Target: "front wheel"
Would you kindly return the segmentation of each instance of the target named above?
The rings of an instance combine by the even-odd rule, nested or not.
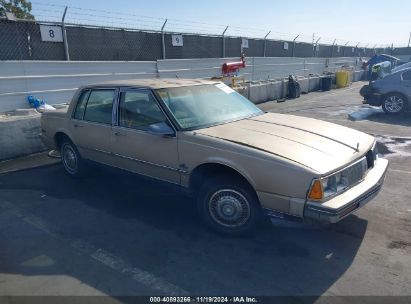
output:
[[[201,187],[197,201],[198,208],[200,215],[208,226],[214,230],[225,234],[236,235],[242,235],[252,232],[257,226],[261,217],[261,209],[256,194],[248,184],[239,179],[227,177],[217,177],[209,180]]]
[[[385,113],[390,114],[398,114],[404,112],[406,108],[407,102],[405,98],[400,94],[393,93],[387,95],[383,97],[382,107]]]
[[[69,139],[64,139],[60,147],[60,151],[62,163],[66,172],[70,175],[74,177],[80,177],[84,174],[85,166],[81,157],[77,149],[73,143]]]

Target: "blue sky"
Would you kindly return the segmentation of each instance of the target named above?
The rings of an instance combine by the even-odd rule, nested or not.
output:
[[[69,6],[68,20],[75,22],[84,23],[108,22],[112,27],[116,24],[122,27],[127,25],[131,27],[136,26],[156,29],[160,28],[164,18],[169,18],[168,29],[184,32],[210,32],[217,33],[223,30],[225,24],[230,25],[228,34],[238,36],[252,36],[263,37],[268,30],[272,31],[271,38],[288,39],[300,33],[300,40],[311,41],[314,32],[316,39],[321,37],[320,42],[332,43],[333,39],[337,37],[337,43],[355,45],[360,41],[364,47],[367,43],[371,47],[385,44],[406,45],[411,31],[411,0],[394,0],[390,1],[374,0],[350,0],[338,1],[316,0],[273,1],[265,0],[225,0],[190,1],[174,0],[170,1],[160,0],[130,0],[126,1],[102,0],[33,0],[33,12],[39,20],[48,17],[53,17],[57,18],[65,5]]]

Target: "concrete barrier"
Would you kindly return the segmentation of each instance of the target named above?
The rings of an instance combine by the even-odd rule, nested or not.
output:
[[[23,113],[20,111],[15,112],[11,115],[6,115],[0,116],[0,159],[1,160],[9,159],[14,157],[27,155],[38,152],[44,151],[46,148],[41,141],[39,135],[41,131],[40,120],[41,114],[36,112],[34,109],[33,111]]]

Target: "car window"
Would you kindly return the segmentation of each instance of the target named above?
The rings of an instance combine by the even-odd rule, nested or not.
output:
[[[96,90],[92,90],[88,99],[87,105],[85,111],[84,120],[94,122],[102,123],[107,124],[111,124],[112,120],[112,108],[115,90],[109,89],[100,89]]]
[[[119,113],[119,125],[124,127],[143,130],[147,130],[149,126],[153,124],[168,121],[159,107],[154,97],[151,92],[147,91],[128,91],[122,93],[120,98]]]
[[[406,71],[408,72],[404,72],[402,75],[402,79],[407,81],[411,81],[411,71]]]
[[[76,106],[75,112],[73,116],[76,119],[82,120],[83,118],[86,105],[90,91],[88,90],[86,90],[81,93],[78,99],[78,102]]]

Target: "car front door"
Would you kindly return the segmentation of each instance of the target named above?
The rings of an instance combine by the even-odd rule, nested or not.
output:
[[[116,122],[112,130],[112,149],[116,166],[131,171],[144,175],[176,184],[180,184],[180,174],[178,157],[177,138],[172,126],[158,104],[156,99],[151,91],[147,89],[124,89],[120,91],[117,109]],[[164,135],[156,132],[154,126],[163,125],[171,130],[173,134]]]
[[[103,89],[92,89],[83,91],[80,95],[70,123],[70,131],[74,142],[82,157],[95,161],[107,164],[110,164],[112,157],[110,149],[110,139],[112,131],[113,113],[113,106],[117,90],[115,89]]]
[[[404,92],[407,96],[409,101],[411,100],[411,71],[405,71],[401,76],[401,80],[402,86],[404,90]]]

